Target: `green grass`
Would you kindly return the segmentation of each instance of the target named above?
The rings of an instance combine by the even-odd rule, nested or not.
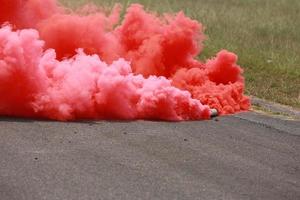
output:
[[[126,6],[127,5],[138,2],[144,5],[147,9],[159,12],[176,12],[182,10],[190,17],[199,21],[206,27],[206,33],[208,36],[201,59],[206,59],[212,57],[221,49],[227,49],[236,53],[239,57],[239,63],[245,70],[247,94],[254,95],[261,98],[300,108],[300,22],[299,18],[300,8],[300,0],[192,0],[139,0],[135,1],[127,0],[89,0],[101,5],[112,6],[114,2],[119,2]],[[61,0],[64,4],[75,7],[87,1],[85,0],[77,1],[73,0]]]

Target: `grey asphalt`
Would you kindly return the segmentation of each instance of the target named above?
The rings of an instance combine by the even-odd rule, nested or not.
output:
[[[127,122],[113,121],[64,123],[57,122],[0,118],[0,200],[98,200],[115,199],[142,200],[163,199],[174,200],[197,199],[201,200],[228,199],[239,200],[248,199],[277,200],[300,200],[300,122],[283,120],[265,116],[255,113],[243,113],[238,115],[218,118],[210,121],[171,123],[165,122],[143,121]]]

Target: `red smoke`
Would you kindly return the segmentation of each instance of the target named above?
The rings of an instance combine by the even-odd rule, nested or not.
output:
[[[244,94],[244,80],[242,76],[242,70],[237,64],[237,55],[224,50],[217,54],[216,58],[203,63],[196,59],[202,48],[202,42],[205,38],[201,24],[188,18],[182,13],[159,16],[145,12],[142,6],[135,4],[130,6],[122,22],[119,20],[120,6],[116,5],[111,14],[106,14],[95,6],[89,5],[77,11],[72,11],[61,6],[54,0],[0,0],[0,24],[4,24],[0,30],[0,115],[50,118],[58,120],[93,119],[150,119],[173,120],[192,120],[209,118],[210,112],[209,108],[215,108],[222,114],[228,114],[249,109],[250,103],[248,98]]]

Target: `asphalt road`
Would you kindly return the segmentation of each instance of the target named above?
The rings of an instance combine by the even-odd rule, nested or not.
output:
[[[199,199],[203,200],[226,199],[242,200],[246,199],[279,200],[300,200],[300,122],[282,120],[268,117],[253,113],[244,113],[236,116],[224,117],[209,121],[173,123],[144,121],[128,122],[113,122],[109,121],[95,122],[68,123],[0,118],[0,200],[101,200],[112,199],[145,200],[166,199],[174,200]]]

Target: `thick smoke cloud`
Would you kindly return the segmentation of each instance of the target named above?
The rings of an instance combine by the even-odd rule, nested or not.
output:
[[[202,43],[205,38],[202,25],[198,22],[190,19],[182,13],[172,14],[166,14],[162,16],[145,12],[141,5],[134,4],[128,8],[123,20],[120,20],[120,6],[116,5],[109,15],[96,6],[89,5],[75,11],[62,7],[54,0],[0,0],[0,24],[3,24],[0,33],[0,115],[48,118],[58,120],[97,119],[138,119],[187,120],[208,119],[210,115],[210,108],[215,108],[222,114],[229,114],[249,109],[250,103],[248,98],[244,94],[244,79],[242,75],[242,70],[237,64],[237,56],[223,49],[216,57],[204,63],[196,59],[203,47]]]

